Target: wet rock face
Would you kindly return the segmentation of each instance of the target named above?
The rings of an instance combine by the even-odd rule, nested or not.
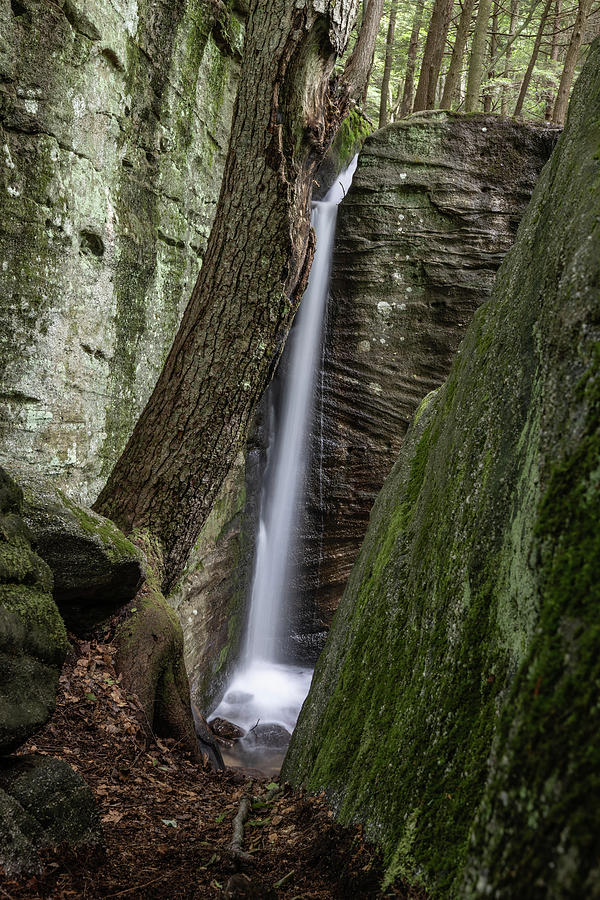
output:
[[[218,195],[236,86],[243,29],[239,15],[206,0],[143,4],[137,0],[54,3],[49,0],[24,0],[0,5],[0,293],[0,461],[14,469],[16,459],[26,475],[50,476],[85,504],[92,501],[121,450],[159,372],[199,270]]]
[[[399,456],[372,510],[368,531],[343,597],[290,746],[281,776],[312,791],[326,790],[343,822],[364,821],[367,833],[383,845],[390,880],[400,873],[427,885],[434,897],[468,900],[489,896],[501,900],[599,896],[600,808],[597,801],[600,713],[597,696],[599,666],[600,450],[600,44],[594,42],[572,98],[566,128],[539,181],[511,252],[500,267],[490,300],[475,313],[445,384],[423,401],[407,433]]]
[[[306,597],[316,594],[316,611],[305,610],[305,628],[318,632],[330,623],[366,530],[373,501],[390,470],[418,404],[428,392],[442,383],[473,313],[489,296],[497,268],[514,241],[516,230],[537,179],[556,141],[557,131],[518,124],[495,116],[461,116],[437,112],[417,115],[373,134],[365,143],[351,189],[339,209],[328,318],[322,394],[316,420],[309,502],[304,524],[307,549],[300,593]]]

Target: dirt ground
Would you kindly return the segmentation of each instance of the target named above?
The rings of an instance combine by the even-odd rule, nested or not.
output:
[[[123,692],[113,666],[113,648],[105,643],[73,641],[74,650],[63,669],[56,712],[51,722],[21,749],[64,759],[86,779],[98,802],[106,841],[102,849],[69,851],[59,848],[44,852],[41,873],[14,880],[0,874],[0,898],[128,898],[250,898],[292,900],[357,900],[380,897],[425,900],[426,894],[398,883],[381,894],[381,862],[376,851],[364,841],[360,829],[345,829],[335,823],[323,797],[313,797],[233,769],[217,774],[192,763],[170,740],[148,739],[136,700]],[[243,850],[252,857],[240,862],[230,848],[233,835],[233,821],[245,796],[253,803],[244,827]]]

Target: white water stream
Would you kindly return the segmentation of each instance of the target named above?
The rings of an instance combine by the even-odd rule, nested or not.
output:
[[[221,702],[209,718],[222,717],[251,733],[239,742],[243,763],[265,768],[266,748],[276,743],[280,762],[284,749],[278,746],[293,729],[310,686],[313,669],[285,664],[280,655],[289,618],[289,591],[290,563],[306,469],[308,440],[313,417],[313,398],[322,345],[322,333],[327,301],[337,208],[350,186],[357,162],[357,156],[322,200],[313,203],[311,220],[316,236],[316,248],[307,288],[302,299],[295,326],[290,335],[289,360],[283,389],[281,422],[268,449],[268,467],[272,473],[263,492],[246,639],[240,664]],[[250,732],[258,721],[263,727]]]

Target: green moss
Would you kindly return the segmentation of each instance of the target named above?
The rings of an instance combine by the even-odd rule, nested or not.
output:
[[[69,648],[65,625],[51,596],[30,586],[22,584],[0,584],[0,644],[5,648],[10,645],[16,650],[27,646],[43,659],[61,664]]]
[[[501,267],[494,294],[470,326],[447,384],[420,411],[407,436],[401,454],[373,509],[369,530],[317,669],[285,762],[284,776],[313,790],[327,790],[342,822],[364,821],[368,834],[383,846],[390,881],[399,873],[426,885],[433,896],[466,900],[492,894],[498,899],[597,896],[597,860],[600,854],[598,719],[600,715],[599,537],[600,497],[600,400],[597,325],[600,306],[600,254],[597,216],[600,200],[600,167],[593,161],[600,125],[595,109],[600,83],[600,42],[596,42],[573,102],[570,121],[521,225],[516,246]]]
[[[110,520],[96,515],[75,503],[62,492],[57,491],[64,505],[75,517],[81,530],[86,534],[99,537],[106,549],[109,559],[113,562],[118,562],[123,559],[130,559],[138,555],[136,548],[133,544]]]

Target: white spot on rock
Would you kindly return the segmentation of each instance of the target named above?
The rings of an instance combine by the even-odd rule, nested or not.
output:
[[[385,301],[380,301],[377,305],[378,312],[385,320],[390,316],[392,309],[391,305]]]
[[[369,352],[370,350],[370,342],[366,340],[361,340],[358,344],[357,348],[359,353],[360,352]]]
[[[376,395],[381,395],[383,391],[381,385],[375,382],[371,382],[368,384],[368,388],[371,392],[372,393]]]

